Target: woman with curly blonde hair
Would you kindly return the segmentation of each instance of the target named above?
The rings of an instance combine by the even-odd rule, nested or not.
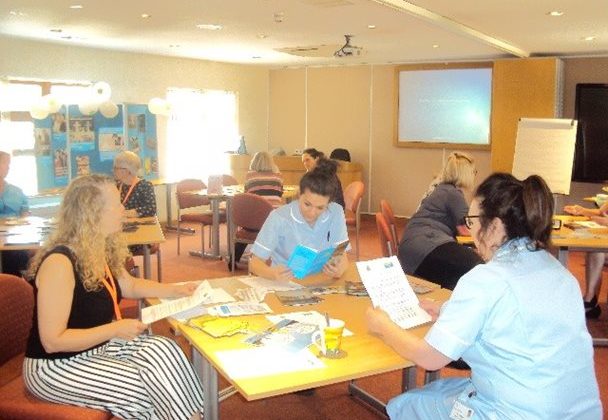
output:
[[[121,231],[125,211],[113,181],[99,174],[76,178],[66,190],[61,206],[55,232],[32,261],[29,273],[34,282],[36,305],[24,363],[25,383],[31,392],[44,400],[110,411],[114,416],[126,419],[145,418],[165,418],[184,419],[199,418],[203,403],[203,393],[192,367],[176,343],[164,337],[142,334],[148,327],[136,319],[122,319],[119,304],[121,298],[176,297],[192,294],[195,284],[174,285],[158,283],[131,277],[123,266],[128,253]]]

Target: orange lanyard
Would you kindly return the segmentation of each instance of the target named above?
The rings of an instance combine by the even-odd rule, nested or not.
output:
[[[136,185],[138,184],[139,180],[138,178],[130,187],[127,193],[122,201],[123,206],[124,205],[127,203],[128,199],[130,196]],[[119,190],[122,191],[122,187],[123,183],[120,183],[120,187]]]
[[[106,276],[111,282],[108,282],[105,277],[101,279],[103,283],[112,298],[116,320],[121,320],[122,318],[121,312],[118,303],[117,288],[112,274],[106,262],[105,267],[105,272]]]

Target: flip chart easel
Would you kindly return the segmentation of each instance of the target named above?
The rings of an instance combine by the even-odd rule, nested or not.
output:
[[[577,121],[569,119],[543,119],[521,118],[518,125],[512,173],[517,179],[524,179],[533,174],[540,175],[547,183],[553,194],[569,194],[575,147],[577,127]]]

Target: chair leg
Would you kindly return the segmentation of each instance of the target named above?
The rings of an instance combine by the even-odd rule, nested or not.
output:
[[[359,233],[360,227],[359,222],[357,219],[356,226],[356,236],[355,241],[356,239],[356,260],[359,261],[360,255],[359,237]]]
[[[235,270],[236,263],[235,260],[235,248],[236,242],[234,238],[232,238],[231,243],[231,272],[234,272]]]
[[[177,222],[177,255],[180,255],[180,231],[181,233],[180,224],[180,216],[179,211],[178,209]]]
[[[162,281],[162,265],[161,252],[160,245],[157,249],[157,256],[156,254],[157,260],[157,280],[160,284]]]
[[[205,226],[203,223],[201,226],[201,250],[202,254],[200,255],[204,255],[205,249]]]

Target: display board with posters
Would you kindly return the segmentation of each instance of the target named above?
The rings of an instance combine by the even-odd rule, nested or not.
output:
[[[92,115],[83,115],[77,105],[62,106],[60,110],[41,120],[34,120],[35,152],[37,168],[38,188],[42,191],[66,186],[72,178],[82,175],[97,173],[112,175],[113,161],[116,155],[124,150],[130,150],[138,154],[142,161],[141,176],[149,180],[158,178],[158,158],[156,128],[156,117],[149,112],[146,105],[138,104],[121,104],[117,115],[112,118],[106,118],[98,112]]]

